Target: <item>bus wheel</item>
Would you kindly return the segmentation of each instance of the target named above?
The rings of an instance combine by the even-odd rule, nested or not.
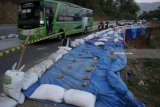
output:
[[[65,38],[65,33],[62,31],[58,32],[60,33],[61,32],[63,33],[57,36],[57,41],[60,42]]]

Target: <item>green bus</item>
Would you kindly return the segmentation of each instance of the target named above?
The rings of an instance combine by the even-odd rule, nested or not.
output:
[[[77,33],[84,32],[87,28],[92,26],[93,24],[93,15],[92,17],[93,11],[90,9],[89,9],[70,3],[60,1],[52,0],[21,0],[21,1],[18,6],[18,31],[19,39],[24,40],[28,37],[26,36],[30,36],[30,40],[33,40],[38,39],[42,37],[51,35],[53,34],[62,32],[62,34],[54,37],[55,38],[56,38],[60,41],[66,36]]]

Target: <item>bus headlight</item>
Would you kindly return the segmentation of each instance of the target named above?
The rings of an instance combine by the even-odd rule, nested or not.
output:
[[[44,20],[43,22],[41,19],[40,24],[44,24]]]

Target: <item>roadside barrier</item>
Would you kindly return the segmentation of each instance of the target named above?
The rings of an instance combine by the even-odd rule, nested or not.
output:
[[[49,36],[44,37],[34,40],[28,41],[24,44],[16,47],[5,50],[1,52],[0,53],[0,57],[4,56],[11,53],[22,49],[26,47],[26,45],[28,45],[41,41],[49,39],[61,34],[63,33],[61,32],[59,33],[53,34]],[[88,29],[91,29],[99,25],[94,25],[96,26],[88,27]]]

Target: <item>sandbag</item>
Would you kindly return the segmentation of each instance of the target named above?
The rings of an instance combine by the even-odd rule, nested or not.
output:
[[[25,95],[22,93],[21,92],[18,102],[18,104],[23,104],[25,100]]]
[[[63,49],[60,49],[55,53],[64,55],[68,53],[67,51]]]
[[[60,59],[61,59],[63,55],[60,53],[54,53],[50,55],[49,58],[50,59],[51,59],[55,62],[56,62]]]
[[[53,60],[49,59],[47,59],[43,61],[42,60],[41,64],[44,64],[45,68],[48,69],[54,64]]]
[[[15,100],[5,96],[6,95],[0,95],[0,107],[17,107],[15,106],[19,103],[15,101]]]
[[[97,40],[100,42],[107,42],[109,40],[105,38]]]
[[[40,78],[44,72],[45,72],[43,67],[38,65],[35,65],[35,66],[29,69],[28,72],[35,72],[38,76]]]
[[[114,31],[109,31],[110,32],[106,33],[110,35],[114,33]]]
[[[16,70],[8,70],[5,74],[3,82],[3,87],[4,93],[8,95],[14,99],[16,100],[20,100],[19,99],[20,96],[23,83],[24,76],[24,72],[23,72]]]
[[[77,42],[78,45],[83,44],[84,44],[85,41],[82,39],[76,39],[75,42]]]
[[[105,44],[102,42],[95,42],[94,45],[98,46],[103,45]]]
[[[85,37],[84,40],[87,41],[97,36],[95,35],[97,34],[92,34],[90,35]]]
[[[72,41],[71,44],[72,47],[75,47],[79,45],[76,41]]]
[[[29,72],[25,73],[23,81],[22,89],[25,90],[26,90],[31,86],[38,81],[38,74],[34,72]]]
[[[39,86],[33,93],[33,94],[29,97],[33,99],[46,100],[52,101],[58,103],[60,103],[64,100],[63,99],[65,93],[65,89],[59,86],[47,84],[43,84]]]
[[[117,39],[114,39],[115,44],[116,43],[120,41],[116,38]]]
[[[72,48],[64,46],[62,46],[57,48],[62,49],[68,51],[72,50]]]
[[[47,68],[45,64],[44,63],[40,63],[36,65],[39,66],[41,69],[42,67],[43,74],[45,72]]]
[[[64,96],[64,99],[65,103],[70,104],[81,107],[95,107],[96,97],[92,94],[88,92],[77,90],[71,89],[67,91],[66,92]]]

